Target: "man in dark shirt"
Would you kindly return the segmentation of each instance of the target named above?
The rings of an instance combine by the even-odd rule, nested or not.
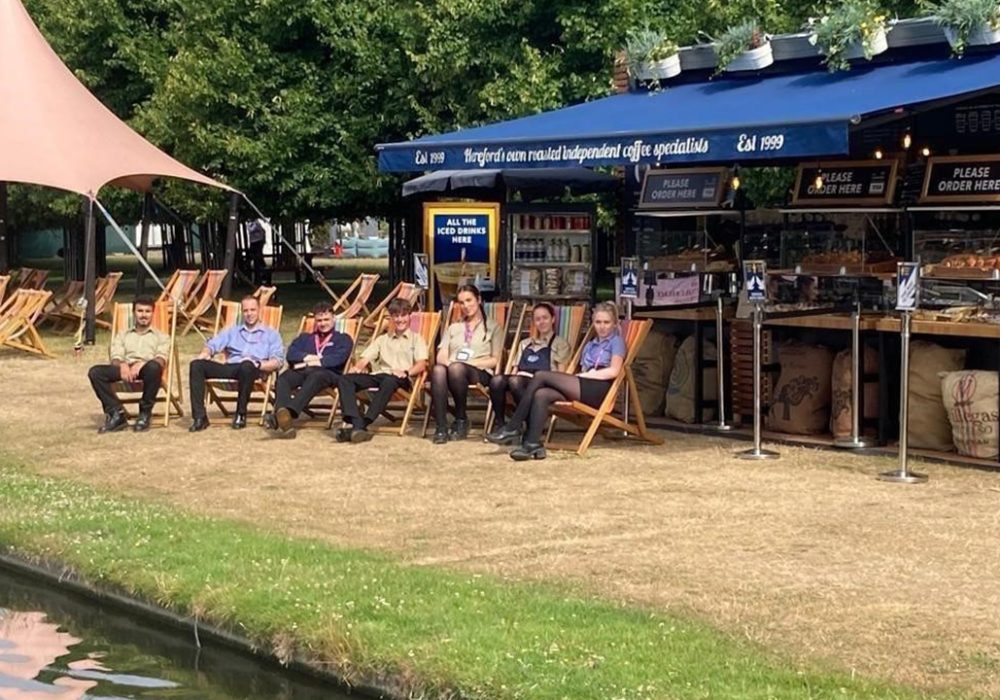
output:
[[[314,326],[312,333],[302,333],[291,342],[286,353],[288,369],[277,377],[275,411],[265,417],[265,429],[281,431],[281,437],[294,437],[293,421],[306,409],[313,398],[322,390],[335,385],[353,351],[353,342],[348,335],[334,330],[335,318],[329,303],[318,304],[313,310]]]

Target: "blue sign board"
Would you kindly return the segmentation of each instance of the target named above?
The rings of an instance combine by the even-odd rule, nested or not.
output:
[[[766,289],[766,266],[764,261],[758,260],[748,260],[743,263],[745,287],[748,301],[760,303],[766,301],[767,294]]]
[[[911,311],[917,309],[919,281],[919,262],[899,262],[897,266],[897,298],[896,309],[902,311]]]
[[[621,274],[620,297],[634,299],[638,297],[639,283],[637,264],[636,258],[622,258],[621,265]]]
[[[482,291],[492,285],[496,275],[496,267],[499,221],[499,205],[490,203],[427,203],[424,208],[425,248],[430,258],[433,308],[443,308],[454,296],[459,285],[469,283],[478,284]]]

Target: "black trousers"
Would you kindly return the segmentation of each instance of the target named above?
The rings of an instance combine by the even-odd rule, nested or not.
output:
[[[206,416],[205,401],[205,379],[227,379],[236,380],[238,393],[237,400],[236,413],[242,415],[246,414],[254,381],[263,375],[253,363],[247,362],[224,364],[211,360],[197,359],[190,362],[189,382],[190,386],[192,418],[202,418]]]
[[[337,382],[339,375],[332,370],[321,367],[309,367],[302,369],[289,369],[279,375],[276,384],[276,392],[275,411],[279,408],[287,408],[296,416],[302,413],[316,395],[323,389],[334,386]]]
[[[364,429],[379,416],[388,404],[394,392],[400,388],[410,389],[411,385],[409,378],[400,378],[390,374],[348,374],[338,377],[338,385],[340,396],[341,412],[344,420],[357,429]],[[377,389],[363,417],[361,414],[357,397],[358,390]]]
[[[101,402],[105,414],[109,415],[125,409],[113,388],[113,384],[121,381],[120,367],[112,365],[96,365],[90,368],[88,375],[92,388]],[[157,361],[147,361],[140,370],[137,380],[142,382],[142,394],[139,405],[140,412],[151,412],[161,385],[163,367]]]

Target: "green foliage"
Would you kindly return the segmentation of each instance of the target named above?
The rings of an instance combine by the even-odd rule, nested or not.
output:
[[[757,21],[753,19],[747,19],[729,28],[721,34],[715,44],[717,60],[716,75],[724,72],[731,63],[744,52],[762,46],[767,40]]]
[[[626,60],[629,72],[632,77],[637,78],[641,75],[648,73],[652,64],[677,54],[679,46],[668,38],[666,33],[646,27],[629,33],[626,39],[625,48]]]
[[[952,48],[955,55],[963,55],[970,36],[977,31],[986,28],[993,30],[1000,29],[1000,2],[996,0],[944,0],[940,3],[930,5],[930,9],[936,17],[938,24],[952,33]]]
[[[831,72],[851,69],[847,54],[853,47],[860,47],[865,58],[869,61],[874,55],[874,44],[878,35],[886,29],[887,13],[871,0],[845,0],[840,5],[826,10],[823,16],[810,22],[812,33],[809,40],[819,48],[825,57],[824,61]]]

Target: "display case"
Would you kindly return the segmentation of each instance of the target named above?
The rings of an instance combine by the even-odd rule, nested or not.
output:
[[[512,298],[557,301],[591,301],[594,295],[595,213],[593,207],[566,205],[512,205],[507,208],[508,228],[510,235],[509,268],[510,272],[509,289]]]
[[[786,273],[820,276],[868,276],[889,275],[895,272],[900,244],[900,216],[898,212],[849,212],[827,211],[799,212],[787,209],[781,233],[779,268]]]
[[[921,262],[921,273],[924,278],[987,280],[1000,280],[1000,211],[955,211],[913,211],[913,250],[915,259]]]

